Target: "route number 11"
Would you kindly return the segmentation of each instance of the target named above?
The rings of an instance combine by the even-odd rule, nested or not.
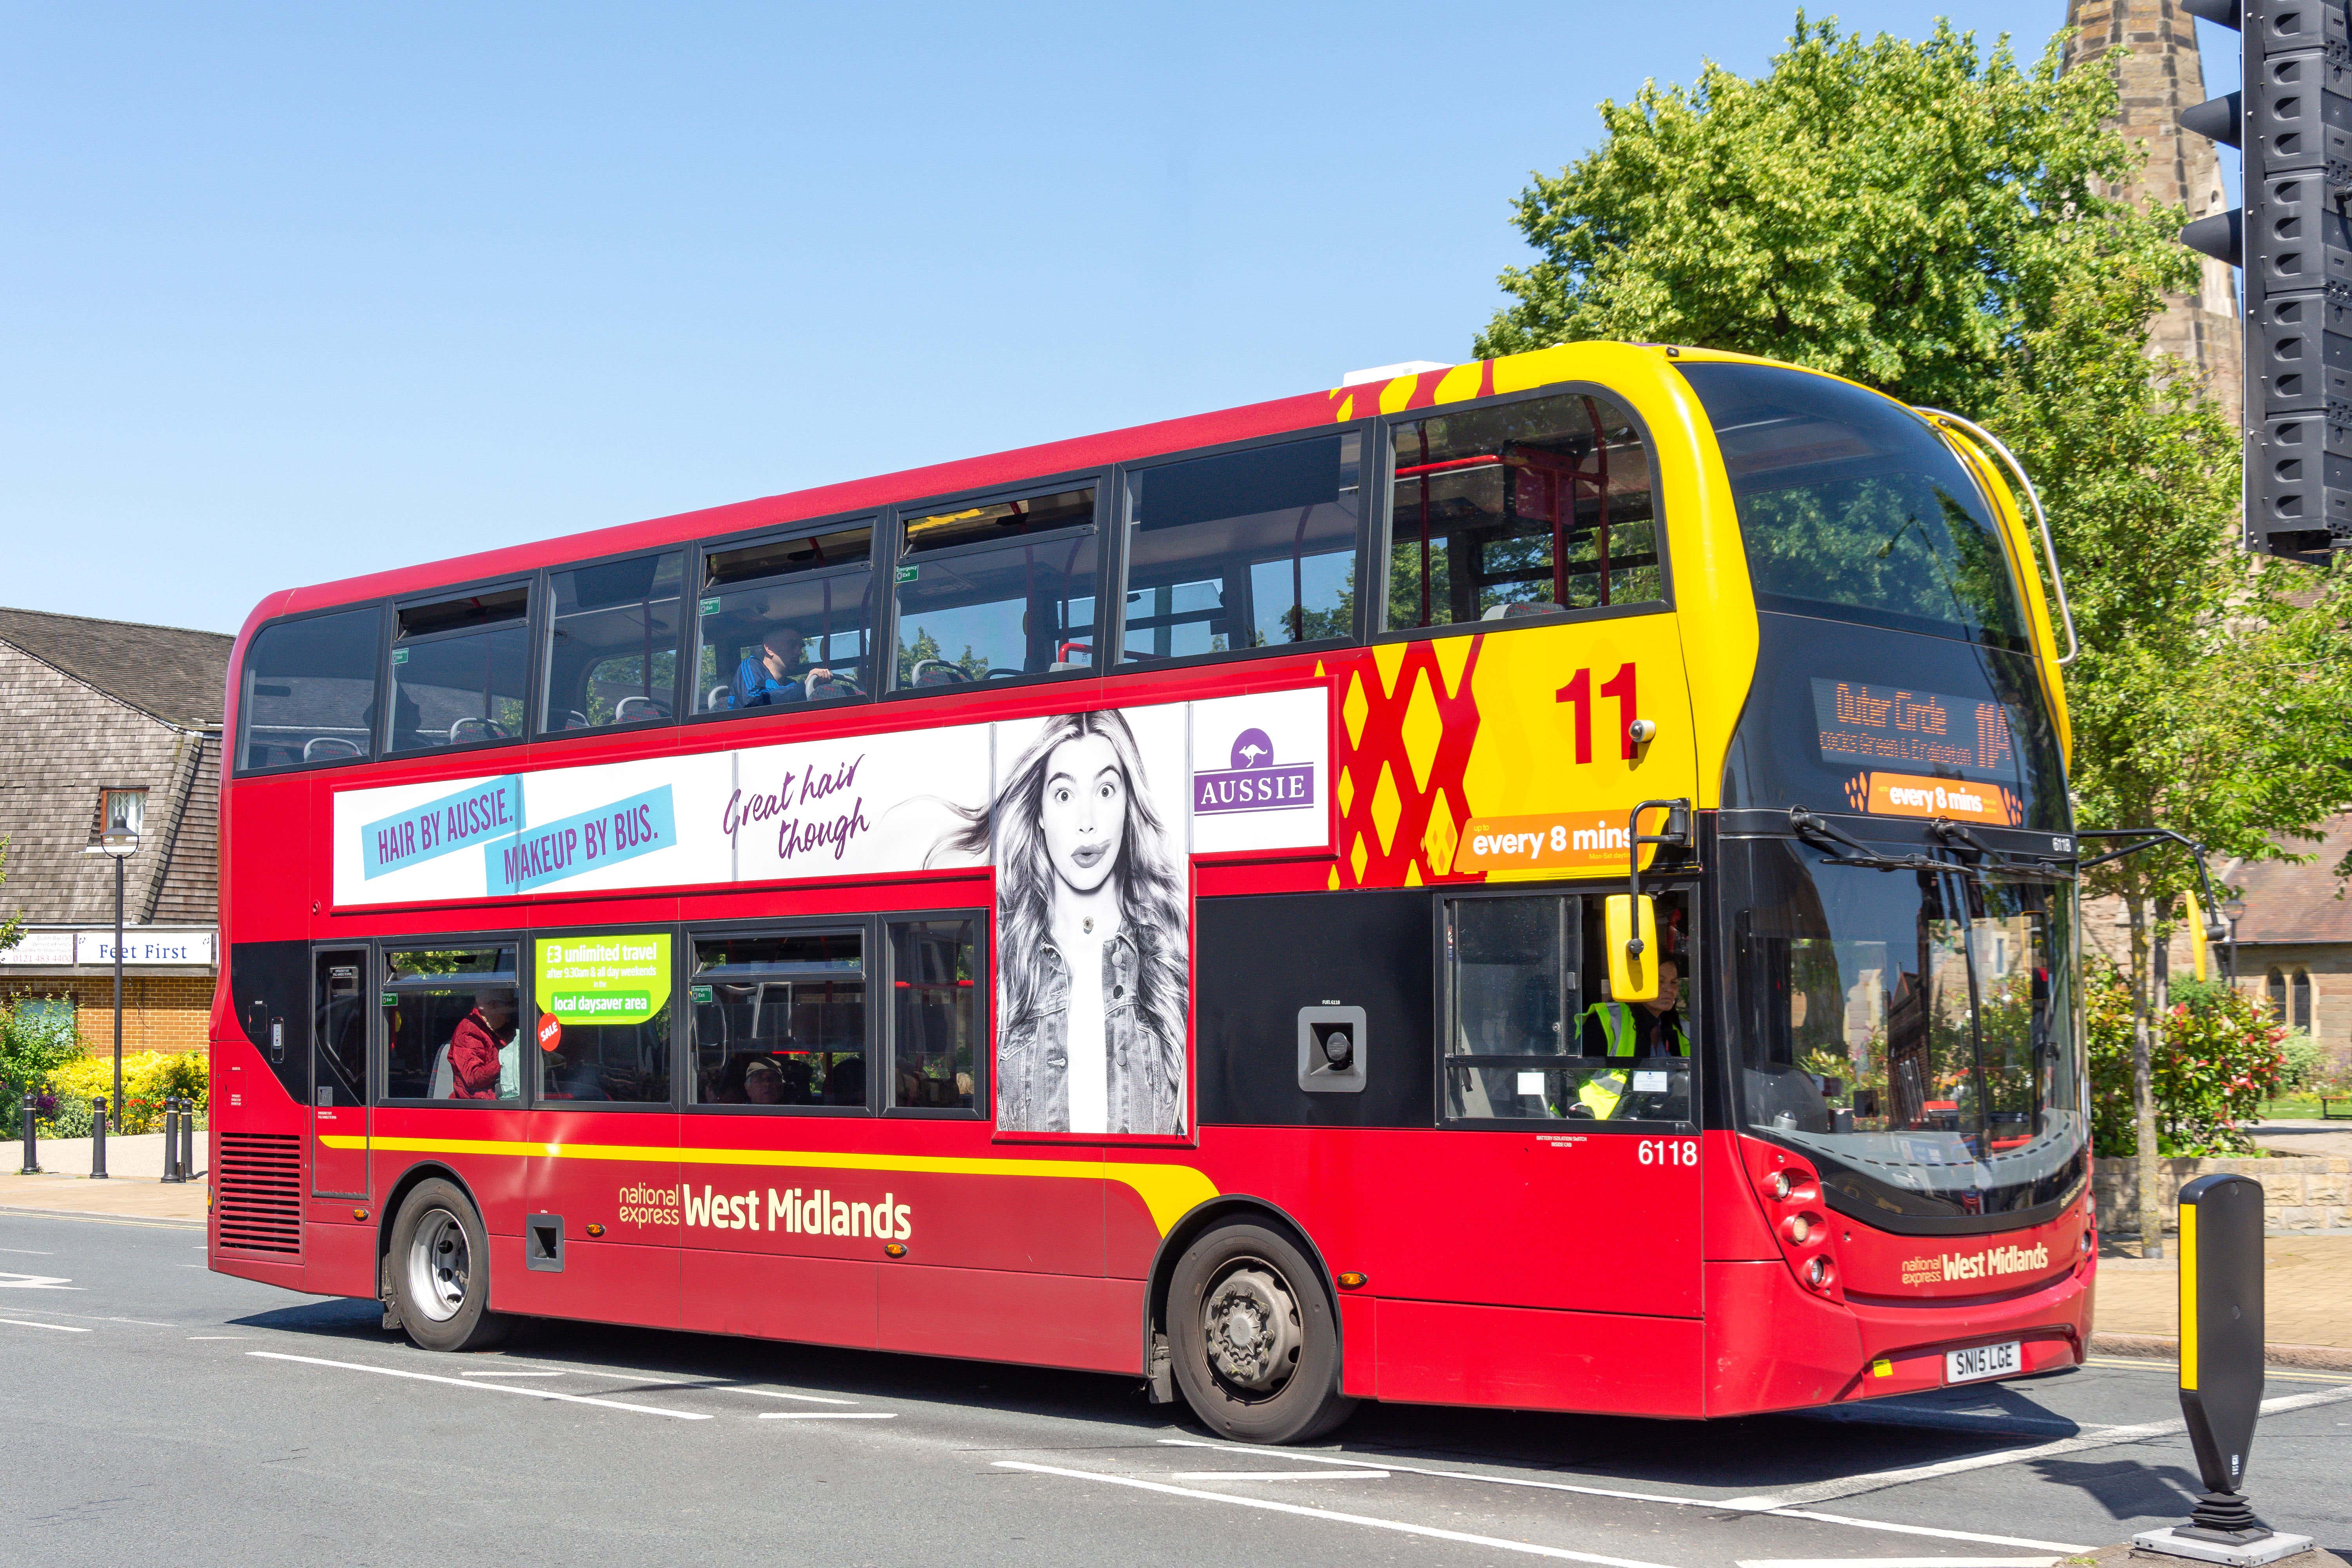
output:
[[[1588,668],[1579,668],[1570,681],[1555,692],[1556,701],[1570,704],[1573,710],[1575,763],[1585,765],[1592,761],[1592,671]],[[1614,699],[1618,706],[1617,732],[1622,761],[1633,761],[1637,751],[1630,729],[1638,713],[1636,665],[1630,661],[1622,665],[1612,678],[1599,687],[1599,696]]]

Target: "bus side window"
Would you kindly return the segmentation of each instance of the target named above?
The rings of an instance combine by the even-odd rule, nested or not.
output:
[[[240,735],[239,767],[246,770],[363,759],[373,754],[382,611],[373,605],[270,625],[257,635],[245,658],[239,704]]]
[[[1354,637],[1361,437],[1352,430],[1153,467],[1136,474],[1127,554],[1123,660],[1151,660]]]
[[[689,993],[691,1034],[689,1102],[697,1106],[866,1108],[869,1102],[866,1066],[868,1031],[866,932],[856,927],[694,936]]]
[[[1083,670],[1094,667],[1100,547],[1095,521],[1096,488],[1087,486],[1007,500],[952,503],[905,518],[896,582],[898,635],[893,687],[929,690],[1034,674]]]
[[[398,608],[391,660],[393,707],[389,747],[395,753],[519,738],[524,733],[524,709],[530,659],[528,625],[529,588],[517,584]]]
[[[698,607],[699,631],[691,682],[690,710],[702,713],[784,708],[861,700],[874,689],[872,641],[875,612],[871,563],[873,519],[811,524],[803,530],[706,553]]]
[[[681,616],[684,552],[672,552],[553,573],[541,730],[553,734],[667,720],[674,712]]]
[[[1393,426],[1385,627],[1391,630],[1559,615],[1570,611],[1660,602],[1664,596],[1651,466],[1640,429],[1619,405],[1598,395],[1570,394],[1506,403],[1481,403]]]
[[[890,963],[892,1086],[889,1105],[897,1110],[972,1110],[979,1103],[979,1063],[986,1054],[976,1048],[979,1026],[979,921],[970,914],[886,921]]]

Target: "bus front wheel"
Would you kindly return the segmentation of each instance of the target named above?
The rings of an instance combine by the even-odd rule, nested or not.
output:
[[[394,1226],[388,1259],[390,1280],[402,1327],[419,1347],[436,1352],[489,1349],[506,1337],[509,1321],[488,1310],[488,1248],[487,1234],[472,1204],[454,1184],[435,1177],[422,1182],[405,1197]]]
[[[1270,1228],[1238,1223],[1211,1230],[1182,1253],[1171,1276],[1168,1310],[1174,1376],[1192,1409],[1218,1435],[1245,1442],[1276,1444],[1307,1441],[1334,1429],[1353,1411],[1355,1402],[1339,1393],[1340,1363],[1338,1327],[1331,1302],[1311,1264],[1294,1245]]]

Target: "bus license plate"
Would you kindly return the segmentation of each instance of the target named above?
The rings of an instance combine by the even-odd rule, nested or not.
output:
[[[2021,1368],[2021,1342],[2009,1342],[1953,1351],[1947,1353],[1947,1383],[1956,1384],[2018,1373]]]

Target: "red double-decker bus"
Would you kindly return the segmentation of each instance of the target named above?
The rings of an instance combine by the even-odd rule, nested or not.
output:
[[[520,1316],[581,1319],[1129,1373],[1230,1437],[1292,1441],[1330,1429],[1360,1398],[1697,1417],[1806,1406],[2074,1364],[2085,1352],[2094,1259],[2063,698],[2038,537],[1988,438],[1832,377],[1708,352],[1590,343],[1425,373],[269,595],[236,644],[221,846],[226,965],[214,1017],[212,1267],[302,1290],[373,1299],[423,1347],[482,1347]]]

